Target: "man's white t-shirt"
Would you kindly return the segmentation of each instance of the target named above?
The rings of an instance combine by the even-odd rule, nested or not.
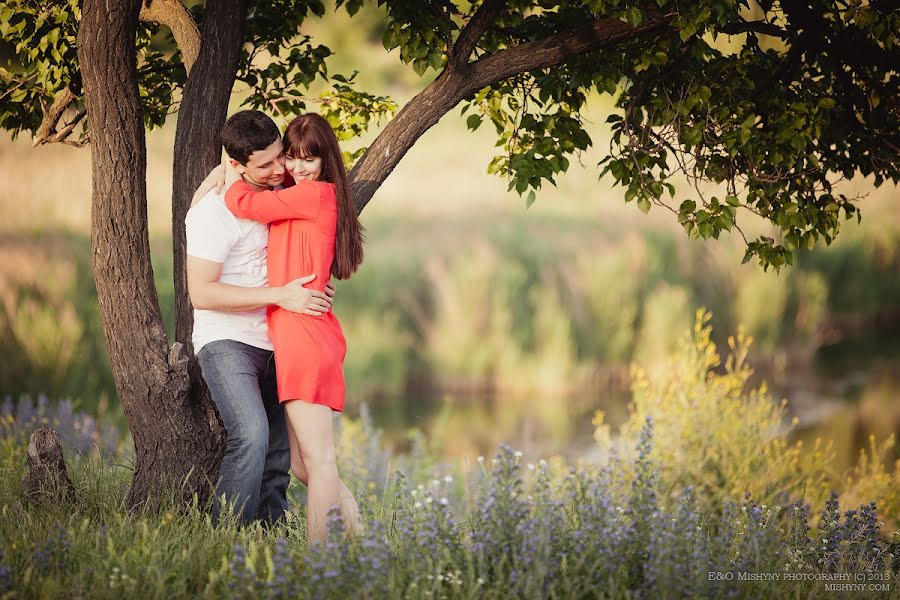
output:
[[[268,236],[268,225],[235,217],[228,209],[224,201],[224,191],[217,195],[214,189],[201,198],[188,212],[185,219],[186,227],[186,253],[191,256],[223,264],[219,282],[244,287],[262,287],[268,284],[266,263]],[[258,309],[239,312],[225,312],[210,310],[194,309],[193,343],[195,355],[207,343],[217,340],[229,339],[271,351],[273,347],[267,331],[265,307]]]

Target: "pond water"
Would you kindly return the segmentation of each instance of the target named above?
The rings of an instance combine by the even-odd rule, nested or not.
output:
[[[630,393],[627,385],[613,383],[590,392],[567,396],[498,394],[489,390],[437,390],[424,385],[397,398],[368,399],[368,403],[375,425],[383,430],[385,443],[397,451],[409,450],[411,429],[420,430],[447,459],[492,454],[500,443],[506,443],[534,458],[561,455],[569,459],[583,458],[590,460],[596,456],[592,420],[595,411],[602,410],[613,431],[627,418]],[[788,402],[787,423],[795,416],[800,420],[790,435],[811,449],[816,437],[833,443],[836,456],[834,468],[843,471],[856,462],[860,449],[869,447],[869,436],[874,435],[879,442],[893,433],[900,437],[900,343],[897,335],[889,334],[879,339],[857,340],[822,348],[811,362],[780,367],[768,365],[756,372],[753,384],[765,380],[775,399],[785,398]],[[890,461],[900,458],[900,450],[896,445]]]

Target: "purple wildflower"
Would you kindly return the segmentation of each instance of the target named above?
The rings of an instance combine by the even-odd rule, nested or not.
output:
[[[628,564],[628,584],[631,589],[638,589],[643,585],[645,576],[644,572],[649,560],[649,543],[653,532],[652,525],[658,517],[657,487],[658,483],[655,466],[652,461],[653,423],[651,416],[647,416],[640,433],[637,450],[638,455],[633,468],[634,475],[631,484],[631,495],[626,513],[631,529],[627,548]]]
[[[12,569],[7,565],[2,563],[4,556],[2,549],[0,549],[0,595],[12,589]]]
[[[509,446],[502,444],[498,453],[486,489],[482,490],[479,510],[476,514],[472,535],[472,547],[479,575],[485,580],[490,581],[505,577],[509,572],[514,550],[522,544],[517,526],[528,517],[528,506],[523,496],[523,484],[520,474],[520,466],[515,458],[515,453]]]
[[[287,539],[279,536],[275,540],[272,558],[272,571],[270,579],[267,586],[272,597],[278,598],[282,597],[293,598],[297,597],[299,591],[294,583],[293,572],[293,561],[290,551],[290,545]]]
[[[610,494],[613,474],[611,468],[605,467],[594,477],[584,473],[577,473],[569,478],[569,485],[572,489],[574,526],[571,533],[572,539],[570,543],[572,550],[570,579],[584,585],[584,593],[610,580],[624,565],[625,554],[622,550],[629,539],[623,517],[624,509],[620,505],[617,510]]]
[[[58,526],[44,541],[36,543],[31,556],[32,561],[37,571],[45,575],[51,572],[64,569],[66,565],[69,551],[71,547],[71,543],[68,538],[68,533],[64,527]]]
[[[837,567],[838,550],[842,536],[844,532],[840,524],[840,511],[838,494],[832,491],[821,514],[816,543],[817,552],[817,567],[826,572],[834,572]]]
[[[259,582],[253,569],[248,565],[244,547],[240,544],[235,544],[233,548],[233,554],[229,563],[231,575],[234,582],[233,590],[233,598],[238,599],[246,596],[255,594],[259,586]]]
[[[709,560],[706,536],[702,533],[700,523],[701,519],[694,502],[693,490],[689,485],[680,496],[674,511],[657,513],[654,526],[655,535],[650,538],[648,563],[645,571],[646,581],[646,589],[651,597],[666,595],[689,597],[705,595]]]
[[[361,544],[361,549],[359,557],[359,580],[361,584],[361,596],[371,598],[388,596],[388,571],[391,561],[390,547],[386,535],[385,527],[380,521],[373,519],[367,525]]]
[[[566,554],[564,501],[553,496],[548,475],[545,469],[538,470],[531,496],[532,500],[528,515],[518,524],[517,531],[519,545],[514,550],[513,569],[511,575],[513,594],[524,597],[548,597],[551,585],[559,575],[562,557]]]

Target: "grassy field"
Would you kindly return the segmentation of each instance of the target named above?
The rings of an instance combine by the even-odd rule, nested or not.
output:
[[[387,453],[365,410],[361,419],[341,418],[337,441],[341,475],[358,499],[367,526],[360,537],[345,540],[337,513],[332,514],[330,541],[308,549],[302,510],[292,508],[286,522],[273,528],[239,527],[227,521],[213,527],[204,505],[165,502],[158,513],[129,512],[123,502],[133,459],[127,444],[103,423],[63,405],[18,403],[0,406],[0,595],[12,598],[222,598],[509,598],[632,598],[637,597],[818,598],[830,594],[823,578],[835,573],[861,574],[863,585],[853,598],[896,598],[899,545],[897,487],[883,483],[897,476],[866,462],[855,476],[835,483],[822,477],[823,462],[800,458],[780,427],[781,416],[760,390],[742,393],[743,374],[713,375],[706,370],[719,358],[709,351],[708,330],[699,328],[682,352],[673,357],[676,376],[651,377],[641,384],[647,392],[663,385],[673,402],[654,418],[642,413],[654,403],[652,390],[631,416],[630,431],[600,465],[573,464],[500,446],[491,457],[443,462],[421,438],[409,454]],[[26,500],[21,493],[27,435],[38,423],[56,427],[63,439],[77,496],[68,502],[49,493]],[[715,468],[697,471],[693,439],[705,437],[707,421],[739,437],[717,436],[706,445]],[[291,508],[304,506],[305,489],[294,482],[289,490]],[[780,580],[747,579],[745,573],[778,573]],[[861,492],[867,498],[858,509],[848,509]],[[703,401],[684,403],[686,390]],[[597,444],[610,443],[599,426]]]

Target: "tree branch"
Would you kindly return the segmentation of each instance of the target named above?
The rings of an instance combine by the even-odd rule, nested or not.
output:
[[[437,78],[407,104],[388,124],[349,173],[354,201],[358,211],[362,211],[376,191],[408,151],[422,135],[465,98],[485,87],[509,78],[517,74],[558,65],[575,56],[627,41],[664,28],[677,13],[657,13],[648,15],[650,20],[637,28],[617,19],[605,19],[565,32],[552,35],[538,41],[522,43],[470,63],[447,67]]]
[[[33,147],[37,147],[47,143],[63,141],[67,135],[71,132],[70,128],[65,135],[61,136],[56,131],[57,124],[65,112],[78,98],[69,85],[58,93],[49,109],[45,109],[42,121],[33,139]]]
[[[76,114],[74,118],[70,121],[60,130],[47,140],[52,143],[60,142],[79,147],[85,146],[89,140],[88,136],[84,134],[77,140],[67,140],[68,136],[71,134],[75,127],[86,115],[86,110],[81,110]]]
[[[140,10],[140,19],[147,22],[155,22],[169,27],[181,52],[186,70],[189,73],[198,55],[200,46],[200,34],[191,14],[180,0],[145,0]],[[58,131],[56,129],[61,118],[68,108],[78,100],[79,96],[72,90],[70,85],[63,89],[55,98],[49,109],[45,109],[44,116],[33,140],[33,148],[48,143],[66,143],[80,148],[88,143],[87,135],[75,140],[67,140],[77,124],[85,117],[84,111],[80,111],[71,121]]]
[[[166,26],[171,30],[176,43],[182,54],[183,60],[187,73],[189,74],[198,56],[200,47],[200,34],[197,26],[190,12],[180,0],[145,0],[140,11],[140,20],[147,22],[154,22]]]
[[[558,33],[538,41],[519,44],[477,60],[469,65],[466,81],[470,93],[519,73],[556,66],[577,55],[583,54],[638,37],[646,33],[665,28],[676,13],[649,15],[650,19],[636,28],[621,20],[614,18],[601,19],[573,30]]]
[[[495,20],[498,14],[505,4],[507,0],[485,0],[462,30],[453,47],[452,56],[448,57],[452,65],[457,66],[467,64],[470,57],[479,40]]]
[[[786,31],[775,25],[761,21],[747,21],[740,23],[730,23],[725,25],[718,29],[719,32],[729,35],[735,35],[743,33],[757,33],[779,38],[783,39],[787,39],[788,35]]]

